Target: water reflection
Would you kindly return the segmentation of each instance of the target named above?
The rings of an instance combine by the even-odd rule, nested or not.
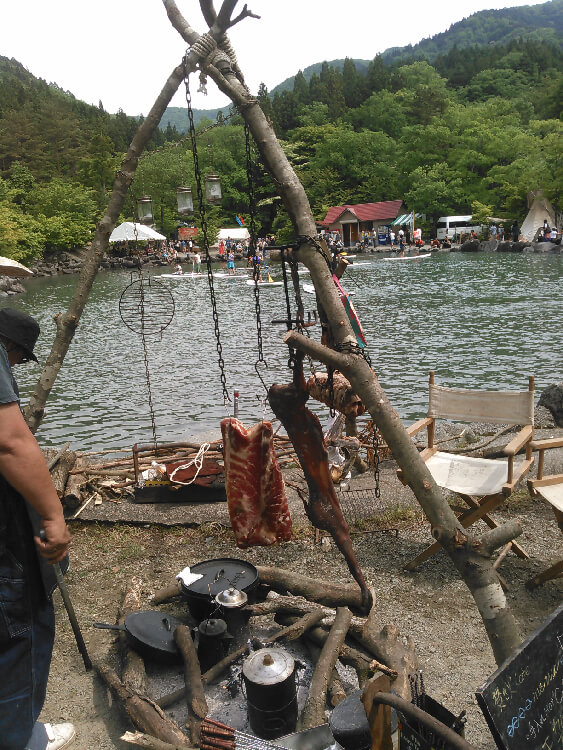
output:
[[[347,273],[346,286],[355,292],[353,300],[365,330],[373,365],[391,402],[403,419],[411,420],[425,413],[428,370],[435,369],[439,383],[455,386],[515,389],[527,387],[527,374],[535,374],[537,395],[550,383],[561,381],[563,358],[561,283],[563,260],[561,256],[452,253],[412,262],[386,262],[380,257]],[[59,445],[68,439],[76,450],[131,446],[134,441],[150,442],[152,434],[141,337],[128,329],[121,320],[118,307],[120,295],[131,280],[130,272],[99,273],[76,335],[47,404],[46,416],[37,436],[44,445]],[[158,440],[178,440],[215,430],[230,408],[224,404],[207,280],[199,279],[160,281],[174,294],[175,316],[161,336],[147,337],[147,355]],[[240,390],[240,418],[249,423],[263,417],[265,392],[253,367],[258,358],[254,290],[238,278],[215,279],[221,343],[228,391]],[[34,315],[41,322],[42,332],[37,351],[40,362],[45,359],[55,334],[54,314],[67,309],[77,277],[63,276],[29,281],[27,294],[9,301]],[[285,316],[283,287],[261,288],[260,299],[266,382],[287,382],[289,377],[283,325],[272,325],[271,320]],[[39,366],[18,368],[18,379],[24,402],[39,373]],[[314,297],[304,294],[305,309],[313,309]],[[321,331],[313,327],[310,334],[318,338]],[[272,267],[272,274],[280,276],[280,268]]]

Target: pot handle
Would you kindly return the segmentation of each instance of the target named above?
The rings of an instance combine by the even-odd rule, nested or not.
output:
[[[124,625],[112,624],[98,622],[93,623],[93,627],[101,629],[117,630],[126,632],[126,628]]]

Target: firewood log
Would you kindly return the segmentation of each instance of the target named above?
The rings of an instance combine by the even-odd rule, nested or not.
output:
[[[131,649],[125,632],[120,632],[119,637],[122,665],[122,680],[124,684],[135,692],[145,694],[147,685],[147,678],[143,656]],[[122,625],[129,614],[141,610],[143,605],[142,596],[142,582],[140,578],[132,577],[130,588],[126,592],[118,617],[118,624]]]
[[[115,671],[106,665],[94,663],[97,672],[119,701],[136,728],[142,732],[153,736],[178,748],[184,748],[189,750],[193,747],[180,729],[155,703],[146,696],[135,693],[121,681]]]
[[[316,580],[308,576],[274,567],[264,566],[258,566],[258,572],[261,583],[267,584],[273,589],[281,593],[290,592],[296,595],[304,596],[311,602],[316,602],[328,606],[336,607],[341,606],[349,606],[353,608],[360,608],[362,604],[362,592],[358,585],[341,585],[325,581]]]
[[[63,498],[65,488],[70,471],[73,469],[76,461],[76,452],[69,450],[65,450],[59,457],[57,461],[50,470],[51,477],[59,498]],[[47,451],[44,452],[47,459]]]
[[[320,656],[313,673],[307,700],[298,724],[300,730],[309,729],[325,723],[325,714],[326,696],[330,677],[337,661],[340,649],[344,642],[352,616],[350,610],[345,607],[338,607],[334,624],[321,651]]]
[[[207,714],[208,710],[198,657],[192,637],[188,627],[180,624],[174,632],[174,639],[182,655],[184,662],[185,689],[188,707],[188,726],[192,743],[198,745],[200,738],[201,723]]]

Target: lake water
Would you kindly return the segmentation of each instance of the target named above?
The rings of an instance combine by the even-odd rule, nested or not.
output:
[[[344,287],[356,293],[352,299],[363,325],[373,366],[394,408],[406,422],[425,415],[428,371],[434,369],[439,384],[463,387],[525,389],[529,373],[536,376],[536,402],[545,386],[563,380],[563,255],[439,253],[420,261],[386,261],[380,256],[359,256],[360,265],[345,274]],[[36,436],[43,445],[56,446],[69,439],[76,450],[129,447],[136,442],[151,442],[152,434],[141,336],[128,329],[120,317],[119,302],[122,292],[137,276],[124,271],[99,273],[72,344],[46,406],[46,416]],[[209,434],[230,411],[225,408],[217,358],[207,278],[159,281],[171,293],[175,310],[173,320],[161,335],[146,338],[158,441],[175,441]],[[240,390],[240,417],[247,425],[263,417],[265,391],[254,369],[258,356],[253,288],[238,278],[215,279],[220,332],[228,391]],[[55,334],[54,314],[66,310],[78,277],[68,275],[26,281],[28,292],[8,301],[38,318],[43,330],[35,352],[43,363]],[[259,288],[265,367],[262,371],[266,383],[288,382],[287,350],[282,341],[286,326],[271,324],[272,319],[285,317],[284,287]],[[18,367],[16,373],[24,403],[40,372],[39,364]],[[305,309],[314,310],[314,296],[303,293]],[[280,266],[271,266],[273,276],[281,279]],[[309,329],[313,337],[320,337],[320,326]],[[153,277],[163,271],[151,269]]]

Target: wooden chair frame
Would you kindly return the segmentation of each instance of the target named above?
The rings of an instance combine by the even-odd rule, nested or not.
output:
[[[528,480],[527,484],[531,496],[540,496],[550,504],[561,532],[563,533],[563,500],[553,497],[551,492],[549,497],[544,494],[544,489],[560,485],[563,489],[563,473],[543,476],[545,450],[563,447],[563,437],[559,438],[532,441],[532,449],[538,451],[538,463],[537,478]],[[548,581],[563,576],[563,559],[527,581],[526,586],[532,589]]]
[[[530,469],[534,461],[532,454],[534,377],[530,376],[528,380],[528,391],[520,392],[492,391],[472,391],[460,389],[450,389],[435,385],[433,370],[429,376],[429,407],[428,416],[419,420],[406,429],[411,438],[426,428],[427,432],[427,447],[423,449],[420,455],[427,462],[432,473],[434,463],[430,460],[437,454],[447,460],[467,461],[476,467],[497,464],[501,467],[503,462],[480,458],[470,459],[464,457],[460,459],[457,455],[440,452],[434,441],[436,419],[441,418],[472,422],[480,421],[524,425],[515,437],[504,447],[503,452],[506,457],[506,480],[499,489],[491,493],[480,493],[451,488],[447,483],[434,477],[439,485],[452,491],[464,500],[468,508],[460,512],[458,519],[463,527],[467,528],[479,520],[483,520],[491,529],[499,526],[489,514],[513,493],[516,486]],[[436,541],[408,564],[405,569],[412,570],[435,554],[442,546]],[[529,559],[527,552],[515,542],[511,542],[511,548],[520,558]],[[515,462],[515,456],[525,447],[525,459],[519,466]],[[442,398],[446,405],[442,414],[439,403]],[[498,410],[494,409],[496,397],[501,402]],[[403,482],[402,471],[398,470],[398,476]]]

